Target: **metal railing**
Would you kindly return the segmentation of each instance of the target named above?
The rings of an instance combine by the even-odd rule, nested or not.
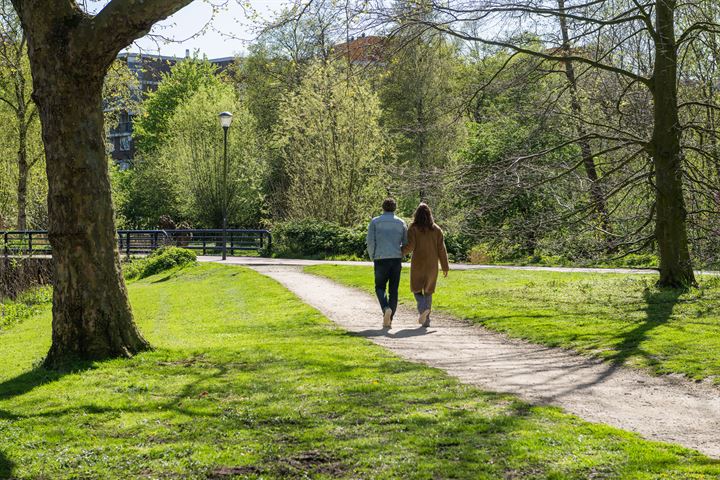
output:
[[[272,247],[272,234],[267,230],[227,229],[224,243],[224,231],[220,229],[183,229],[181,230],[117,230],[119,252],[127,256],[148,254],[164,246],[176,246],[192,250],[201,255],[221,255],[224,244],[228,255],[232,256],[239,255],[249,251],[270,251]],[[51,248],[47,231],[41,230],[31,231],[0,231],[0,254],[6,256],[18,256],[51,255]]]

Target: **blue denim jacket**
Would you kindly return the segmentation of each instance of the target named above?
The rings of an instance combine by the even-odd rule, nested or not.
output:
[[[373,218],[368,227],[367,242],[367,249],[371,260],[402,258],[401,248],[407,244],[407,227],[405,222],[391,212],[385,212],[377,217]]]

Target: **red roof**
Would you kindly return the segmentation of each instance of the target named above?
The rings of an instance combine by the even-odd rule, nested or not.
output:
[[[385,50],[386,38],[377,36],[363,36],[335,46],[334,50],[338,55],[347,56],[352,63],[377,63],[385,61]]]

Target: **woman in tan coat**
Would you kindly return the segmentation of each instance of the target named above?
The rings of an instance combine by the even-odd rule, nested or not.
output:
[[[403,256],[413,252],[411,263],[411,290],[416,297],[418,311],[420,315],[418,322],[426,328],[430,323],[430,314],[432,303],[432,295],[435,290],[438,274],[438,264],[439,262],[446,278],[449,270],[449,264],[442,230],[434,222],[432,211],[428,205],[421,203],[415,211],[414,219],[408,230],[408,243],[403,249]]]

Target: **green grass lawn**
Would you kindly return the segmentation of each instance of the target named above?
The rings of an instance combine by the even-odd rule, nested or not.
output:
[[[207,264],[162,274],[129,284],[129,290],[138,322],[157,350],[133,358],[78,366],[74,372],[54,373],[37,367],[49,345],[50,317],[48,308],[0,332],[0,478],[68,479],[153,478],[450,478],[497,479],[718,478],[720,463],[680,447],[645,441],[638,436],[605,426],[589,424],[554,408],[529,406],[512,396],[488,393],[457,382],[440,371],[401,360],[367,340],[345,333],[270,279],[246,269]]]
[[[622,275],[603,273],[576,273],[496,269],[471,271],[453,271],[447,279],[440,279],[434,301],[434,308],[477,323],[497,331],[545,345],[569,348],[584,353],[598,356],[610,362],[647,369],[657,374],[678,373],[697,380],[704,379],[720,383],[720,277],[700,278],[701,288],[686,291],[661,290],[654,287],[656,275]],[[322,265],[310,267],[306,270],[370,292],[374,290],[371,267]],[[405,270],[400,295],[403,303],[415,306],[409,289],[409,270]]]

